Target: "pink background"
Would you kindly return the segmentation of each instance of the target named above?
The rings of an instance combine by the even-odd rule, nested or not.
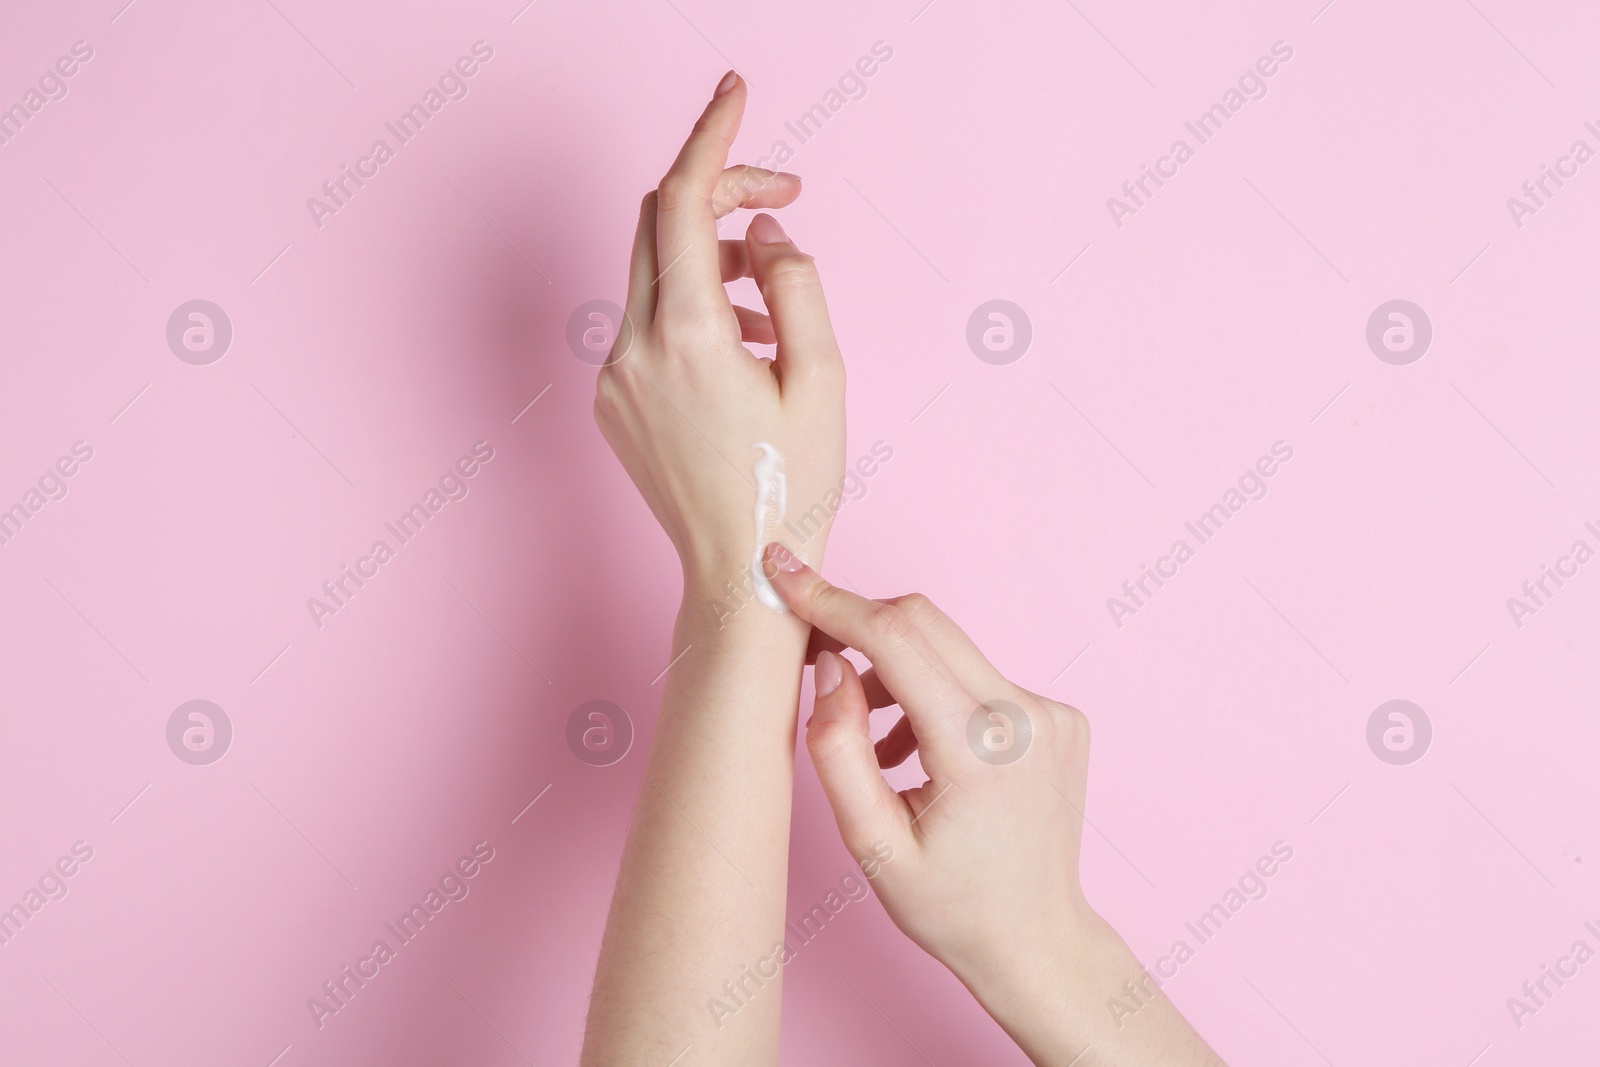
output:
[[[678,580],[669,547],[591,422],[592,370],[565,345],[567,315],[588,299],[620,300],[635,211],[726,67],[745,72],[753,93],[737,155],[754,162],[785,139],[807,190],[784,224],[819,260],[850,371],[850,456],[882,439],[895,453],[839,517],[828,568],[875,595],[928,592],[1021,684],[1083,707],[1096,728],[1084,870],[1090,898],[1152,963],[1277,840],[1295,855],[1166,988],[1230,1063],[1488,1065],[1572,1062],[1600,1036],[1600,962],[1589,963],[1518,1029],[1505,1003],[1598,920],[1596,562],[1517,627],[1505,602],[1600,520],[1595,339],[1600,162],[1590,162],[1519,228],[1505,202],[1600,120],[1593,7],[1472,2],[1178,5],[1156,15],[1108,3],[717,5],[705,2],[353,4],[98,0],[8,7],[0,48],[0,104],[15,102],[79,39],[95,54],[0,152],[5,387],[0,392],[0,506],[10,507],[79,439],[95,454],[0,552],[0,908],[18,901],[77,840],[95,854],[0,952],[0,1060],[20,1065],[572,1063],[605,910],[665,666]],[[866,902],[850,906],[786,971],[786,1063],[1023,1063],[1021,1056],[955,982]],[[305,1003],[479,840],[495,849],[470,888],[319,1031]],[[315,627],[305,604],[480,439],[495,459],[338,614]],[[304,206],[479,39],[495,52],[453,100],[320,230]],[[1255,99],[1119,229],[1105,204],[1280,39],[1294,50]],[[1295,457],[1134,616],[1115,626],[1105,604],[1280,439]],[[798,759],[789,912],[806,911],[851,867],[804,754]],[[581,764],[563,740],[568,714],[595,697],[627,708],[639,732],[630,755],[605,769]],[[195,697],[225,708],[235,735],[222,761],[191,767],[166,747],[168,715]],[[1426,309],[1435,339],[1420,362],[1393,367],[1366,347],[1367,316],[1396,297]],[[190,366],[166,347],[167,316],[194,297],[225,308],[235,337],[220,362]],[[1420,762],[1391,767],[1367,748],[1367,716],[1391,698],[1425,708],[1435,736]],[[968,315],[996,297],[1025,308],[1035,338],[1017,363],[981,363],[964,343]],[[808,144],[785,130],[881,39],[894,54]]]

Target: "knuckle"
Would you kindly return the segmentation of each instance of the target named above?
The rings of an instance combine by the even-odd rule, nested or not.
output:
[[[658,331],[661,347],[666,354],[676,354],[686,351],[697,351],[705,345],[706,339],[713,327],[709,316],[697,308],[686,308],[676,310],[657,319]]]
[[[640,210],[641,216],[648,216],[654,212],[658,195],[656,189],[651,189],[644,194],[641,201]]]
[[[916,620],[929,620],[937,618],[942,614],[930,598],[918,591],[898,598],[898,606],[907,615]]]
[[[768,264],[765,276],[765,287],[791,290],[810,290],[820,286],[820,281],[813,257],[803,252],[783,253]]]
[[[806,596],[810,617],[820,619],[834,617],[844,605],[841,592],[834,586],[822,579],[817,578],[809,590]]]
[[[597,404],[610,414],[616,414],[639,406],[641,395],[645,392],[648,379],[641,361],[625,359],[603,365],[596,381],[596,394]]]
[[[767,173],[749,166],[742,165],[726,170],[718,184],[717,195],[719,203],[731,206],[738,206],[754,196],[764,187],[768,179]]]
[[[605,362],[601,364],[602,369],[618,374],[631,372],[631,364],[628,371],[614,370],[628,363],[627,357],[633,352],[633,338],[631,334],[618,336],[607,354]]]
[[[729,307],[721,312],[696,309],[682,311],[661,317],[657,321],[661,353],[670,358],[685,358],[695,356],[704,351],[710,343],[725,340],[729,337],[738,338],[740,330],[736,314]]]
[[[842,720],[831,719],[814,722],[807,732],[807,747],[815,763],[824,763],[845,755],[855,742],[855,737],[848,723]]]
[[[688,344],[692,344],[696,334],[697,323],[694,316],[683,313],[660,314],[656,321],[656,331],[661,350],[665,353],[675,352]]]
[[[610,394],[619,394],[634,383],[638,375],[638,362],[615,356],[615,345],[606,362],[601,364],[597,378],[597,389],[605,389]]]
[[[875,607],[869,623],[870,633],[879,640],[885,642],[903,643],[908,639],[907,635],[913,624],[911,618],[906,611],[896,604],[880,604]]]
[[[703,194],[688,175],[677,172],[669,172],[662,180],[658,189],[658,203],[663,210],[671,211],[691,206],[704,200]]]
[[[709,111],[702,113],[696,120],[692,128],[690,140],[693,140],[710,135],[718,128]]]
[[[1090,741],[1090,726],[1088,718],[1082,711],[1073,706],[1053,702],[1051,708],[1065,735],[1070,738],[1076,748],[1087,749]]]
[[[593,408],[597,421],[604,421],[612,418],[622,406],[624,387],[619,381],[616,372],[610,372],[597,375]]]

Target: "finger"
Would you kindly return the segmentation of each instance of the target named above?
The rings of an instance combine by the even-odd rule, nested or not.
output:
[[[920,593],[911,593],[905,597],[889,597],[876,603],[889,603],[915,612],[929,608],[965,641],[970,653],[954,640],[950,640],[936,627],[926,627],[918,622],[917,628],[926,633],[941,656],[954,663],[958,673],[984,678],[980,670],[990,672],[990,682],[996,678],[1010,688],[1011,684],[982,654],[955,622]],[[899,703],[878,678],[878,670],[868,666],[861,674],[861,686],[867,690],[867,700],[875,709]],[[813,626],[806,640],[805,664],[814,664],[818,651],[845,652],[845,643]],[[980,662],[971,662],[970,655],[975,653]],[[995,688],[987,683],[980,688]]]
[[[775,209],[791,205],[800,195],[802,184],[799,175],[739,164],[723,168],[712,196],[711,203],[714,219],[720,219],[739,208],[760,209]]]
[[[721,281],[725,284],[742,278],[751,277],[751,270],[744,240],[721,240],[719,244],[719,264]]]
[[[673,314],[709,313],[726,306],[726,296],[718,283],[717,242],[713,201],[730,147],[741,121],[746,98],[745,83],[731,70],[724,78],[660,184],[657,223],[658,258],[661,262],[658,299],[662,309]]]
[[[914,593],[883,600],[904,610],[916,628],[951,666],[964,687],[982,700],[1014,695],[1019,689],[997,670],[966,633],[925,595]]]
[[[787,605],[804,621],[868,655],[884,685],[914,723],[930,774],[936,773],[936,766],[951,771],[962,766],[955,757],[964,742],[965,721],[977,703],[961,686],[930,644],[917,632],[904,611],[896,605],[881,604],[831,585],[776,541],[764,551],[764,572]]]
[[[637,328],[647,325],[652,321],[656,304],[655,278],[658,271],[656,254],[657,192],[651,189],[642,200],[630,262],[629,280],[625,311]]]
[[[817,654],[821,651],[842,652],[846,646],[840,641],[814,626],[809,632],[807,653],[805,662],[809,665],[814,664]]]
[[[767,344],[774,344],[776,340],[770,318],[764,314],[735,304],[733,308],[740,325],[742,341],[746,343]]]
[[[877,673],[876,668],[870,668],[861,675],[863,688],[871,708],[876,709],[892,706],[898,703],[897,698],[887,690]]]
[[[903,716],[883,739],[874,744],[879,767],[887,769],[901,765],[917,748],[917,740],[909,718]]]
[[[896,705],[898,701],[896,697],[888,691],[879,677],[876,668],[870,667],[859,675],[870,706],[874,710]],[[838,653],[843,651],[846,646],[821,630],[813,627],[809,633],[807,654],[805,662],[809,665],[814,663],[818,654],[823,651]]]
[[[887,691],[875,668],[870,667],[859,675],[870,706],[874,710],[897,704],[897,699]],[[843,651],[846,645],[813,626],[809,633],[807,654],[805,662],[809,665],[814,663],[819,652],[826,651],[838,653]]]
[[[783,390],[836,389],[842,382],[843,365],[830,321],[819,276],[812,258],[799,250],[773,217],[762,213],[753,219],[747,231],[748,254],[753,274],[774,324],[777,340],[776,364]]]
[[[868,707],[853,665],[837,654],[825,651],[819,654],[815,674],[817,695],[806,733],[807,747],[820,782],[834,812],[840,834],[852,854],[860,855],[878,840],[898,846],[907,840],[911,810],[882,777],[868,730]]]
[[[792,202],[798,196],[800,184],[799,176],[740,165],[725,169],[719,188],[717,218],[739,207],[780,207]],[[630,271],[628,312],[638,321],[648,322],[655,305],[655,280],[659,268],[656,255],[656,236],[657,192],[651,189],[642,205],[634,243]],[[720,277],[723,283],[752,276],[745,239],[718,241]]]
[[[735,166],[725,169],[714,202],[714,213],[719,220],[736,208],[763,207],[781,207],[798,197],[800,179],[794,175],[745,166]],[[724,284],[743,278],[752,277],[746,241],[741,239],[718,241],[720,277]]]

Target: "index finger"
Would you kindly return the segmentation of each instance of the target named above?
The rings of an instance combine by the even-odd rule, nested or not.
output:
[[[719,298],[726,305],[726,295],[721,284],[713,198],[742,118],[746,97],[745,83],[734,70],[727,73],[658,188],[657,261],[660,265],[659,304],[664,311],[703,311],[711,309]]]
[[[925,754],[924,765],[931,773],[936,769],[927,765],[930,754],[937,763],[941,752],[953,752],[963,741],[966,720],[978,703],[956,679],[950,667],[916,627],[904,609],[895,604],[877,602],[832,585],[776,541],[765,548],[765,570],[774,588],[798,617],[847,646],[858,649],[870,658],[878,675],[912,723]]]

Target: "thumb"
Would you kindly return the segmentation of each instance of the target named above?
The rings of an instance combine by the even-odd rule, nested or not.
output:
[[[904,844],[909,815],[908,807],[883,778],[869,733],[869,704],[859,676],[853,666],[841,656],[828,650],[817,652],[814,677],[816,696],[806,735],[807,747],[846,847],[857,857],[870,851],[879,840],[898,847]]]

